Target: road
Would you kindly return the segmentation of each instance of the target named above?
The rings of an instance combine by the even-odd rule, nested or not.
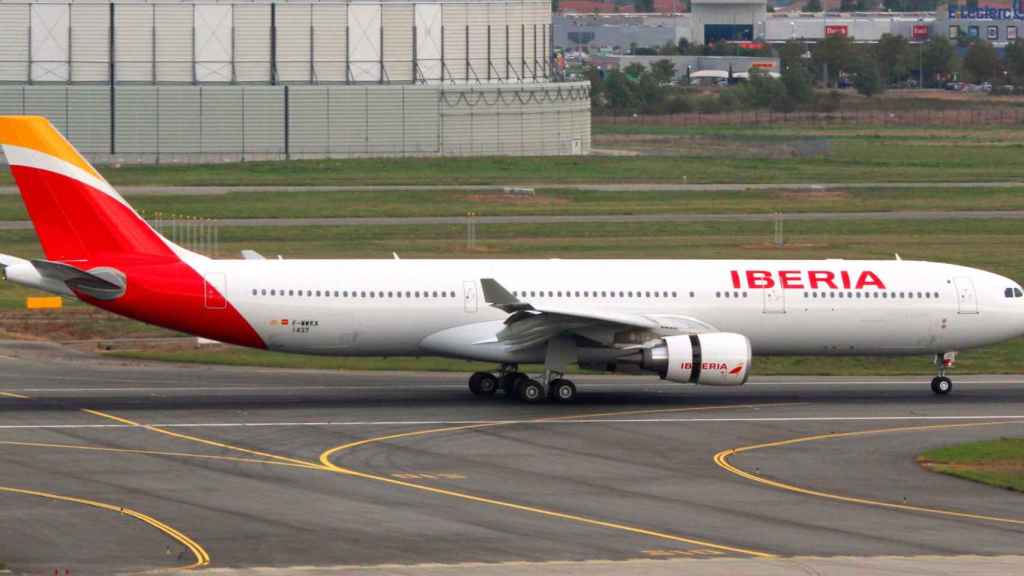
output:
[[[568,224],[595,223],[667,223],[736,222],[767,222],[779,219],[779,215],[768,213],[745,214],[741,213],[691,214],[666,213],[661,214],[607,215],[539,215],[479,216],[471,219],[478,224]],[[344,217],[322,218],[227,218],[214,220],[220,226],[227,227],[378,226],[465,225],[468,219],[462,216],[452,217]],[[1005,219],[1012,220],[1024,219],[1024,210],[932,211],[908,211],[866,212],[804,212],[786,213],[780,217],[786,221],[890,220],[894,221],[913,220],[934,221],[954,219],[979,220]],[[33,230],[32,222],[26,221],[0,221],[0,230]]]
[[[466,391],[463,374],[352,373],[142,364],[96,359],[49,345],[6,343],[0,347],[0,555],[15,572],[95,574],[208,564],[214,574],[300,574],[353,573],[452,574],[790,573],[794,570],[846,574],[1008,573],[1021,565],[1020,543],[1024,537],[1024,496],[924,471],[913,462],[916,453],[950,443],[1024,433],[1024,377],[963,377],[951,397],[934,397],[924,379],[760,378],[736,390],[692,387],[633,377],[579,377],[579,403],[527,406],[511,400],[474,398]]]
[[[625,183],[588,184],[584,183],[552,183],[548,181],[493,185],[330,185],[308,186],[275,185],[199,186],[164,186],[156,185],[134,186],[129,185],[117,186],[119,192],[127,197],[142,195],[222,195],[230,193],[267,192],[307,193],[312,192],[374,192],[429,191],[501,192],[508,188],[532,188],[614,192],[646,191],[677,192],[681,193],[714,191],[724,192],[765,191],[811,191],[861,189],[915,189],[922,188],[945,189],[974,188],[1024,188],[1024,181],[958,182],[876,182],[842,183],[832,182],[810,183]],[[0,195],[11,195],[19,193],[15,186],[0,186]]]

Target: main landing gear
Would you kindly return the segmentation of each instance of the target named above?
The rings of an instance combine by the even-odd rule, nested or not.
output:
[[[553,379],[546,385],[541,381],[532,379],[527,375],[518,371],[516,366],[503,366],[498,376],[488,372],[476,372],[469,378],[469,389],[476,396],[493,396],[500,391],[507,398],[517,398],[525,403],[537,403],[547,399],[557,402],[573,402],[576,397],[576,387],[572,381],[560,377]]]
[[[937,395],[947,395],[953,390],[953,384],[950,378],[945,376],[946,370],[954,365],[956,352],[935,355],[935,363],[938,374],[931,382],[931,390]]]

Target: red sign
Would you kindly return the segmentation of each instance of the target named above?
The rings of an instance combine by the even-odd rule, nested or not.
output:
[[[778,286],[785,289],[816,289],[823,287],[834,289],[863,289],[869,287],[873,287],[884,290],[886,287],[880,277],[873,272],[867,270],[855,273],[845,270],[840,271],[838,275],[831,271],[812,270],[808,271],[792,270],[782,270],[775,272],[760,270],[730,271],[733,288],[766,289]]]
[[[767,62],[755,62],[751,64],[751,68],[764,69],[769,69],[769,70],[774,68],[774,64]]]
[[[835,36],[840,37],[848,37],[848,25],[825,25],[825,37],[831,37]]]
[[[929,35],[929,27],[924,24],[915,24],[912,28],[912,39],[916,41],[924,40],[928,39]]]

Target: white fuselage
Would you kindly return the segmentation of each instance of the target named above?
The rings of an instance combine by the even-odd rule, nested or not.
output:
[[[1024,301],[1017,283],[993,273],[955,265],[916,261],[652,260],[302,260],[205,261],[201,266],[204,277],[221,291],[259,333],[269,349],[311,354],[396,356],[442,355],[501,362],[543,361],[543,349],[509,355],[499,347],[483,344],[500,330],[508,314],[485,303],[479,280],[491,277],[525,302],[565,308],[630,313],[659,319],[666,332],[708,331],[735,332],[749,337],[754,355],[899,355],[943,353],[996,343],[1024,333]]]

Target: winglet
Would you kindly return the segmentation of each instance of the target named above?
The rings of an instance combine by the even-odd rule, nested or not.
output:
[[[494,307],[510,312],[521,310],[532,309],[531,305],[520,300],[494,279],[490,278],[485,278],[480,280],[485,302]]]

